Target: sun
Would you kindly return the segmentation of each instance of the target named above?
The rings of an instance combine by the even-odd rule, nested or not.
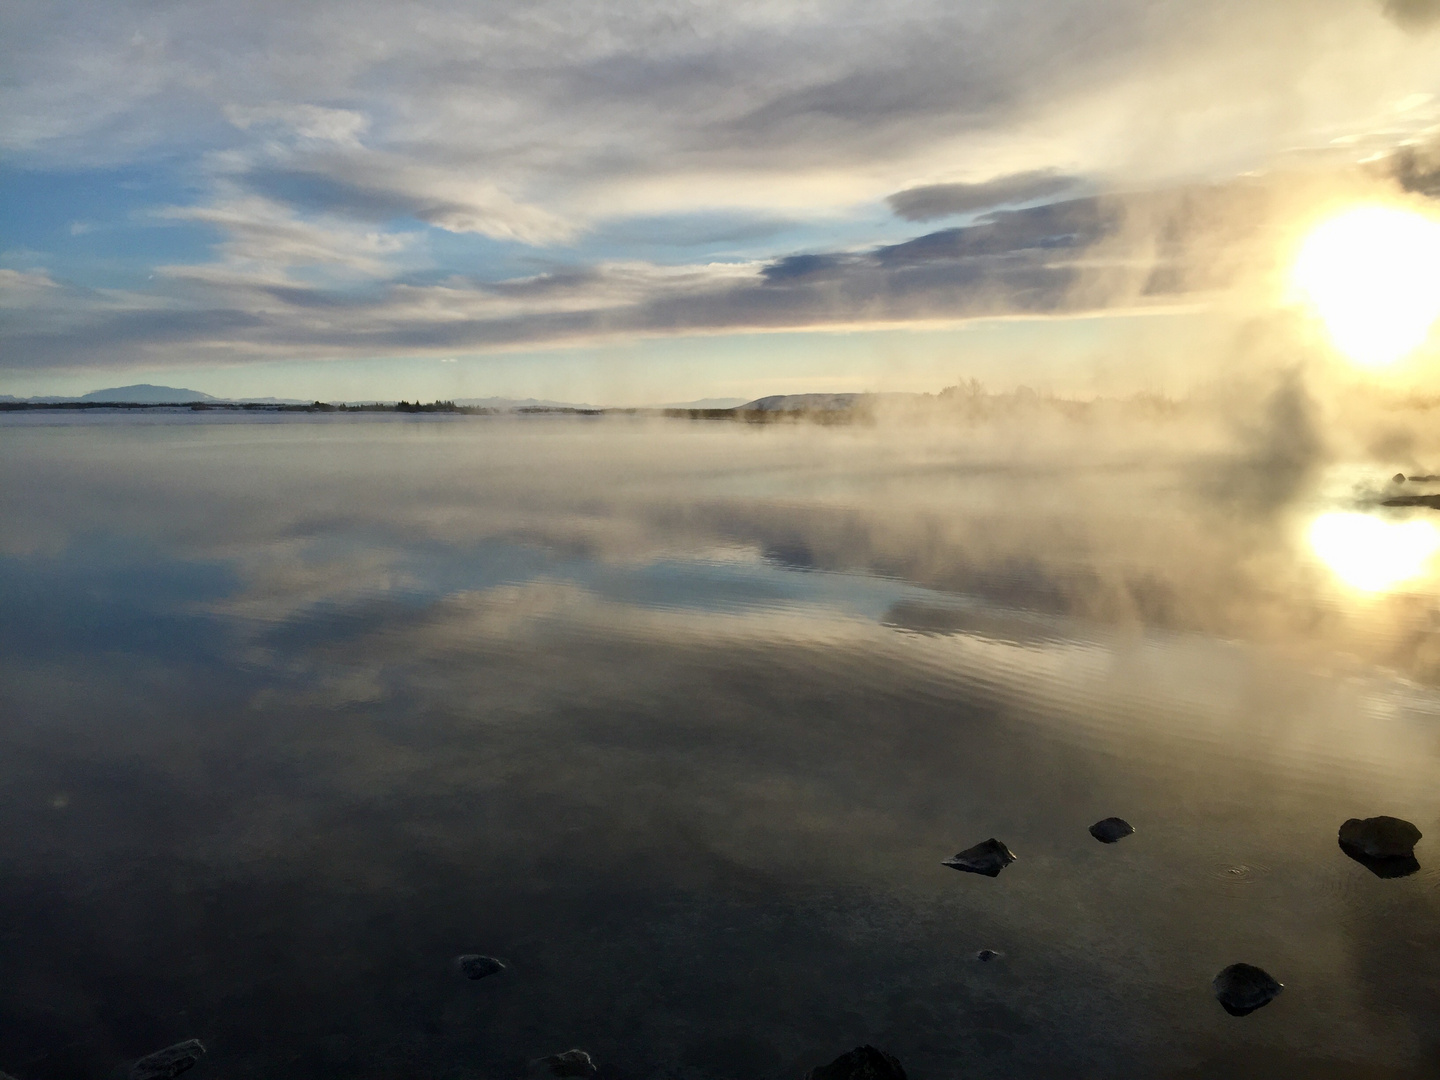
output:
[[[1416,212],[1388,206],[1361,206],[1330,219],[1317,226],[1303,242],[1293,267],[1292,282],[1324,323],[1336,347],[1360,365],[1381,366],[1399,360],[1423,343],[1440,314],[1440,222]]]
[[[1312,549],[1337,577],[1353,588],[1366,592],[1380,592],[1425,574],[1431,559],[1440,548],[1440,532],[1427,520],[1392,521],[1357,512],[1334,512],[1321,515],[1310,525],[1309,538]]]

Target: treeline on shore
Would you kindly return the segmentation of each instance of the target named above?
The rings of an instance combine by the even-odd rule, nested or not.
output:
[[[556,405],[498,407],[458,404],[452,400],[351,403],[246,402],[0,401],[0,412],[47,411],[133,411],[283,413],[390,413],[483,416],[512,415],[629,416],[660,416],[679,419],[742,422],[754,424],[799,423],[827,425],[865,424],[891,420],[983,422],[1049,414],[1077,421],[1116,414],[1170,417],[1186,408],[1184,403],[1160,395],[1140,394],[1122,398],[1069,398],[1025,387],[1007,391],[990,391],[973,379],[933,393],[870,393],[774,396],[731,408],[630,407],[608,408]]]
[[[560,413],[594,415],[608,410],[561,407],[521,407],[513,410],[457,405],[454,401],[412,402],[403,400],[395,403],[329,403],[317,401],[309,403],[241,402],[147,402],[91,401],[40,402],[20,401],[0,402],[0,412],[43,411],[157,411],[291,413],[439,413],[473,415],[494,415],[512,412],[525,413]]]

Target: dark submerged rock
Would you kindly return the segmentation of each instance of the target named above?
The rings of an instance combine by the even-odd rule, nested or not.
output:
[[[943,861],[943,865],[965,872],[976,873],[996,878],[1004,868],[1015,861],[1016,857],[1003,842],[995,838],[991,838],[979,844],[960,852],[951,858]]]
[[[1371,859],[1405,859],[1414,857],[1414,846],[1422,837],[1420,830],[1409,821],[1383,815],[1365,819],[1349,819],[1340,826],[1338,837],[1341,848]]]
[[[979,950],[976,954],[976,959],[982,963],[986,963],[1001,957],[1003,954],[995,950],[986,948]]]
[[[1124,819],[1117,817],[1108,817],[1097,822],[1089,827],[1090,834],[1099,841],[1106,844],[1112,844],[1134,833],[1134,828]]]
[[[594,1076],[597,1069],[590,1055],[585,1051],[578,1049],[572,1049],[562,1053],[550,1055],[541,1059],[541,1063],[547,1067],[552,1076],[559,1078],[588,1078]]]
[[[1238,963],[1227,967],[1217,974],[1212,983],[1216,998],[1230,1015],[1241,1016],[1246,1015],[1267,1004],[1280,994],[1284,986],[1262,969],[1248,964]]]
[[[456,962],[459,969],[469,980],[478,980],[505,970],[505,965],[495,958],[477,954],[469,954],[458,957]]]
[[[129,1072],[129,1080],[169,1080],[189,1070],[206,1054],[205,1048],[199,1040],[191,1039],[143,1057],[134,1063]]]
[[[806,1080],[906,1080],[906,1075],[899,1061],[891,1055],[870,1045],[864,1045],[844,1054],[827,1065],[812,1068],[806,1076]]]

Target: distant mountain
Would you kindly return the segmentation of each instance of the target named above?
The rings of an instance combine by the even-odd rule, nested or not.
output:
[[[0,395],[0,402],[43,404],[85,403],[92,404],[192,404],[209,403],[218,405],[235,404],[302,405],[311,403],[311,399],[260,397],[219,398],[191,389],[143,384],[134,384],[128,386],[96,390],[79,397],[54,395],[44,395],[22,398],[9,395]]]
[[[108,402],[142,404],[188,403],[216,401],[211,395],[193,390],[145,384],[136,384],[127,386],[98,390],[83,395],[76,400],[83,402]]]
[[[740,407],[743,411],[835,411],[853,408],[858,400],[866,396],[858,393],[829,394],[825,393],[808,393],[810,394],[772,395],[751,401]]]

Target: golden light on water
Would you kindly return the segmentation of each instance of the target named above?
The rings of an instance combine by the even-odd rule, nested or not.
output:
[[[1440,222],[1415,212],[1386,206],[1362,206],[1330,219],[1315,228],[1303,243],[1293,269],[1293,284],[1315,309],[1337,348],[1361,365],[1378,366],[1397,361],[1423,343],[1440,313]]]
[[[1431,557],[1440,549],[1440,531],[1427,520],[1388,521],[1368,514],[1350,512],[1336,512],[1322,515],[1312,523],[1309,533],[1311,548],[1338,578],[1354,588],[1368,592],[1382,591],[1426,574]]]

